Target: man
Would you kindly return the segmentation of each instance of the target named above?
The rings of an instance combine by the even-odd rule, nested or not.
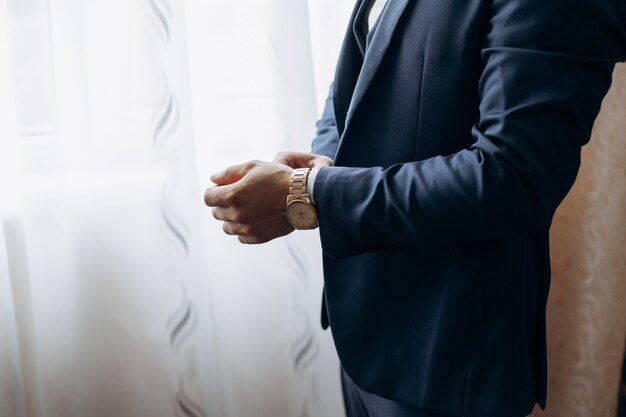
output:
[[[374,0],[359,0],[353,13],[340,56],[333,85],[310,154],[281,153],[273,163],[254,162],[232,167],[210,178],[218,185],[208,189],[204,197],[217,219],[224,221],[224,231],[249,244],[262,243],[300,228],[319,227],[324,255],[325,298],[322,322],[330,325],[343,369],[344,397],[348,416],[419,416],[518,417],[528,415],[536,403],[546,406],[545,308],[550,278],[548,234],[552,216],[574,182],[579,167],[581,147],[589,140],[591,129],[611,81],[614,63],[626,59],[626,2],[622,0],[388,0],[377,23],[371,24]]]

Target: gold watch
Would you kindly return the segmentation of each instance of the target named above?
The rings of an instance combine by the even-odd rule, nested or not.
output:
[[[310,197],[307,193],[307,184],[308,178],[311,168],[300,168],[294,170],[291,175],[289,192],[283,214],[287,222],[296,229],[301,230],[308,230],[316,228],[318,224],[317,212],[312,202]]]

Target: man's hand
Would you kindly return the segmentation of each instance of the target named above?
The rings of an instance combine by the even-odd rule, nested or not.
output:
[[[213,208],[213,217],[224,222],[223,229],[226,234],[238,236],[240,242],[248,244],[260,244],[288,234],[294,230],[292,226],[288,224],[283,215],[290,184],[292,169],[283,164],[252,161],[244,164],[230,167],[221,172],[211,176],[211,180],[218,185],[207,189],[204,196],[205,204]]]
[[[298,168],[318,168],[332,166],[333,164],[333,160],[325,156],[308,153],[290,152],[280,152],[275,157],[273,162],[283,164],[295,169]]]

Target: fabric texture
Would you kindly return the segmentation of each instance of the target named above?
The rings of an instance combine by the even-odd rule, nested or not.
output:
[[[342,390],[346,411],[346,417],[447,417],[440,414],[434,414],[427,411],[405,406],[397,402],[389,400],[367,392],[358,387],[350,378],[342,368],[341,373]]]

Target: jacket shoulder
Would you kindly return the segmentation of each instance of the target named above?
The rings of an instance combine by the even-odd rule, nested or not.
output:
[[[489,47],[512,47],[527,48],[550,52],[564,53],[618,61],[626,59],[626,1],[621,0],[490,0],[490,28],[488,36]]]

